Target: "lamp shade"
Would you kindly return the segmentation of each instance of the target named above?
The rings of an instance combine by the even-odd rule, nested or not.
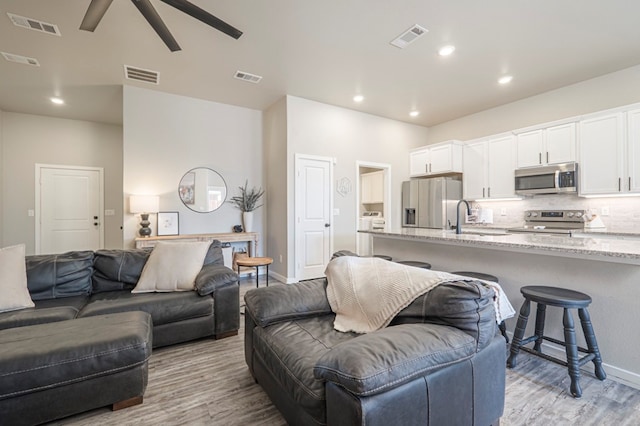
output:
[[[147,195],[132,195],[129,199],[129,209],[131,213],[157,213],[159,210],[159,196]]]

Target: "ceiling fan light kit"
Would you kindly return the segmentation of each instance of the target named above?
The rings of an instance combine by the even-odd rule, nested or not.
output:
[[[198,20],[226,34],[235,39],[239,39],[243,32],[223,21],[206,11],[186,0],[160,0],[165,3]],[[149,0],[131,0],[158,35],[172,52],[181,50],[179,45]],[[79,27],[82,30],[94,32],[113,0],[92,0]]]

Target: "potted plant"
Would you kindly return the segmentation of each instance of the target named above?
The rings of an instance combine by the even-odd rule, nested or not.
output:
[[[248,187],[248,181],[245,181],[244,187],[239,187],[240,195],[232,197],[231,201],[242,213],[243,226],[245,232],[252,232],[253,216],[253,211],[262,206],[262,204],[258,204],[261,198],[264,194],[264,190],[261,188],[257,189],[253,186],[250,190]]]

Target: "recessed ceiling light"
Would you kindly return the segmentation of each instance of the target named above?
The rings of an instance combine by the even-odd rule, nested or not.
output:
[[[353,101],[358,103],[363,101],[364,100],[364,96],[362,95],[356,95],[353,97]]]
[[[452,54],[455,50],[455,46],[451,45],[441,47],[438,52],[440,56],[448,56]]]
[[[412,117],[417,117],[419,115],[419,111],[413,110],[415,111],[412,111],[408,114]]]
[[[55,104],[59,105],[64,104],[64,100],[60,98],[56,97],[52,97],[51,99],[50,97],[50,101]]]
[[[501,84],[507,84],[511,82],[513,78],[513,77],[509,75],[506,75],[498,79],[498,83]]]

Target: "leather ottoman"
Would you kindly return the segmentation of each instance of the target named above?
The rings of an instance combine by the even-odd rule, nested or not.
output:
[[[148,362],[152,349],[152,323],[150,315],[144,312],[133,311],[9,329],[0,331],[0,417],[2,423],[14,425],[42,423],[100,407],[112,405],[114,409],[122,408],[141,403],[148,379]]]

